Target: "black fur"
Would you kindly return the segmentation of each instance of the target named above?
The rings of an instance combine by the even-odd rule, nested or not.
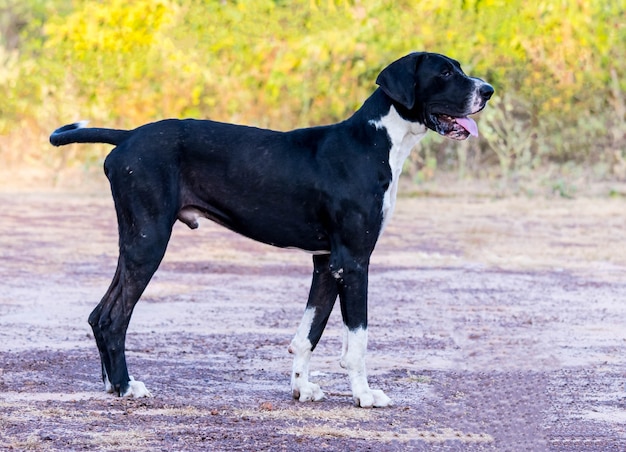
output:
[[[405,120],[423,124],[439,133],[447,133],[438,115],[458,117],[473,113],[468,110],[469,99],[480,85],[483,106],[493,92],[491,86],[464,75],[456,61],[438,54],[414,53],[394,62],[380,73],[377,82],[380,86],[351,118],[333,125],[281,132],[204,120],[165,120],[145,125],[131,131],[81,127],[70,125],[58,128],[49,139],[56,146],[72,143],[102,142],[116,145],[105,161],[105,172],[110,182],[119,225],[119,261],[111,286],[89,318],[101,357],[104,379],[108,378],[117,393],[123,395],[129,390],[129,377],[125,357],[125,334],[135,305],[164,256],[173,225],[178,219],[195,229],[198,217],[205,217],[254,240],[281,247],[294,247],[313,253],[313,278],[307,306],[317,308],[308,336],[313,349],[319,341],[335,301],[338,296],[345,325],[351,330],[367,327],[367,282],[370,257],[381,231],[383,198],[392,181],[392,171],[389,164],[391,141],[387,130],[374,125],[394,107]],[[451,124],[457,133],[466,138],[465,130]]]

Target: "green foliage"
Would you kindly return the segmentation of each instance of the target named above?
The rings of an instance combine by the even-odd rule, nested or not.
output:
[[[67,165],[100,161],[108,148],[50,150],[46,143],[49,132],[59,125],[86,117],[95,125],[129,127],[165,117],[202,117],[281,129],[338,121],[350,115],[375,88],[374,81],[379,70],[394,59],[414,50],[442,52],[460,60],[467,72],[492,82],[497,95],[478,122],[484,137],[459,144],[433,137],[424,142],[412,160],[412,173],[417,180],[430,179],[439,167],[459,167],[459,174],[529,177],[541,165],[573,161],[601,169],[599,177],[626,178],[626,119],[625,106],[626,74],[626,32],[624,3],[592,0],[586,2],[515,0],[443,0],[406,1],[374,0],[353,1],[327,0],[286,1],[276,0],[221,1],[213,0],[102,0],[0,0],[0,89],[4,94],[0,107],[0,159],[11,164],[42,164],[57,170]]]

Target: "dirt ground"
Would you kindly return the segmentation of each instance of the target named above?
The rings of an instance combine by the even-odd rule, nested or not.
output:
[[[0,198],[0,450],[247,450],[350,451],[465,450],[626,450],[626,201],[622,198],[562,200],[463,198],[403,198],[373,257],[370,276],[370,340],[368,363],[371,386],[384,390],[396,403],[390,409],[359,409],[352,406],[347,377],[339,365],[342,321],[336,308],[312,362],[313,378],[328,395],[322,402],[302,404],[290,398],[291,357],[286,350],[303,313],[310,277],[310,255],[256,244],[205,221],[196,232],[178,224],[165,259],[135,311],[127,339],[129,370],[155,394],[149,399],[118,398],[104,392],[99,375],[99,360],[87,317],[107,288],[115,268],[117,249],[115,216],[109,195],[3,193]]]

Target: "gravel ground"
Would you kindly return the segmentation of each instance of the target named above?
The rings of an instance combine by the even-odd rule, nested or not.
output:
[[[304,309],[311,272],[310,255],[256,244],[205,221],[197,232],[177,224],[166,258],[134,312],[127,339],[129,369],[156,396],[148,399],[118,398],[104,392],[99,376],[99,358],[86,318],[108,287],[117,259],[115,214],[108,195],[3,193],[0,199],[4,212],[0,224],[0,450],[296,450],[300,451],[509,450],[626,450],[626,202],[621,199],[556,200],[461,198],[403,198],[374,255],[370,273],[370,343],[368,361],[371,386],[384,390],[395,401],[392,408],[366,410],[352,407],[346,373],[339,366],[342,321],[336,308],[312,362],[313,378],[328,394],[322,402],[304,404],[291,400],[289,385],[291,362],[287,349]]]

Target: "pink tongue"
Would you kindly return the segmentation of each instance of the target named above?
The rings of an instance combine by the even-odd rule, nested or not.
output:
[[[456,122],[469,132],[472,136],[478,137],[478,128],[476,122],[472,119],[468,117],[462,117],[458,118],[455,118]]]

